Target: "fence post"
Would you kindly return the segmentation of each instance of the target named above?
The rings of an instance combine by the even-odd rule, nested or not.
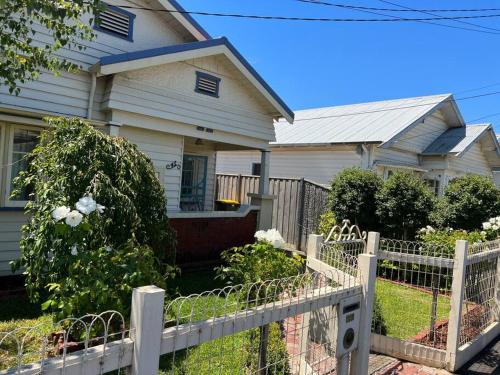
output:
[[[305,199],[305,179],[301,177],[300,184],[300,193],[298,201],[298,205],[299,209],[297,223],[296,222],[297,228],[297,236],[296,245],[298,250],[302,250],[302,241],[304,221]]]
[[[317,259],[317,258],[319,254],[324,240],[322,235],[310,234],[308,237],[306,254],[307,258],[310,258]]]
[[[379,232],[369,232],[366,247],[366,253],[358,255],[358,277],[362,287],[361,314],[358,341],[358,348],[352,353],[351,360],[351,375],[363,375],[368,374],[370,349],[371,345],[371,332],[373,312],[373,308],[375,297],[375,289],[377,265],[377,253],[379,248],[380,236]]]
[[[455,247],[454,265],[453,268],[450,308],[448,328],[446,355],[446,359],[448,370],[453,371],[455,370],[456,358],[459,345],[462,308],[465,286],[466,265],[468,249],[468,241],[464,240],[457,240]]]
[[[242,179],[242,175],[240,174],[238,174],[237,178],[236,195],[235,200],[236,200],[242,204],[243,204],[243,200],[241,197],[241,191]]]
[[[131,320],[131,337],[134,342],[133,359],[132,364],[131,375],[154,375],[158,374],[161,348],[161,342],[163,327],[163,311],[165,290],[154,286],[146,286],[133,289],[132,299]]]

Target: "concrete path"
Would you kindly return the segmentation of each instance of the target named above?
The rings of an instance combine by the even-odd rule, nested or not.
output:
[[[463,367],[458,373],[461,374],[478,375],[482,375],[491,374],[500,375],[500,337],[497,337],[496,341],[491,344],[476,357]]]
[[[372,375],[395,375],[399,374],[404,375],[450,375],[452,374],[444,370],[429,367],[399,360],[394,358],[378,354],[370,354],[370,364],[369,373]],[[484,350],[461,369],[456,374],[481,375],[500,375],[500,336],[491,345]]]

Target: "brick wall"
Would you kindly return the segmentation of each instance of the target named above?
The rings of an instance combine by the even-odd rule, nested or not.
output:
[[[170,220],[171,225],[177,231],[177,241],[176,264],[183,264],[218,260],[222,251],[232,247],[254,242],[254,235],[257,225],[257,211],[250,211],[248,215],[244,217],[224,218],[175,218]]]

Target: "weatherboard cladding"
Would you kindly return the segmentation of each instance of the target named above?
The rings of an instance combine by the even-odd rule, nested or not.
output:
[[[480,135],[491,126],[488,124],[482,124],[478,125],[467,125],[466,127],[458,128],[453,128],[448,130],[442,134],[424,150],[423,155],[441,155],[449,153],[454,153],[459,154],[466,150]]]
[[[271,144],[284,145],[353,143],[381,143],[386,142],[415,122],[430,112],[444,101],[450,98],[449,94],[439,95],[347,105],[295,111],[295,120],[293,125],[288,124],[284,121],[280,121],[275,124],[276,136],[276,142]]]
[[[145,50],[105,56],[100,59],[100,65],[103,66],[143,59],[165,55],[202,49],[219,46],[225,46],[247,70],[286,112],[292,119],[294,117],[294,113],[278,95],[256,71],[248,62],[224,36],[223,38],[212,39],[204,41],[194,42]]]

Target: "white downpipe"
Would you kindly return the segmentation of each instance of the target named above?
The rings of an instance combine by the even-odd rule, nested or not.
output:
[[[87,119],[91,119],[92,115],[93,107],[93,103],[95,94],[96,84],[97,73],[93,72],[91,72],[91,85],[90,89],[88,102]]]

